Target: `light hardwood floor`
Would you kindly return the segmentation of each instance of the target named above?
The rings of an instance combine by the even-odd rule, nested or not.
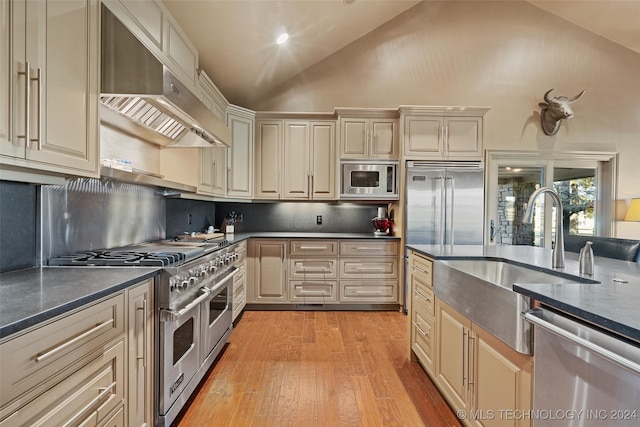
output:
[[[397,312],[254,311],[246,311],[231,335],[227,347],[176,424],[180,426],[340,426],[460,426],[459,422],[419,365],[407,359],[407,316]]]

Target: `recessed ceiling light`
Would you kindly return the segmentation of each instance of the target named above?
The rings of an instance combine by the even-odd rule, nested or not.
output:
[[[285,32],[283,32],[277,37],[276,42],[277,44],[281,45],[285,43],[289,38],[289,34]]]

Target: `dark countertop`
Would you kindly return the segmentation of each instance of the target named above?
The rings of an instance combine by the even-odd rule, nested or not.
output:
[[[583,276],[601,283],[593,284],[580,283],[570,284],[514,284],[514,290],[562,311],[634,340],[640,342],[640,316],[638,308],[640,301],[640,263],[636,263],[600,257],[595,257],[594,276]],[[558,270],[551,269],[551,250],[526,246],[450,246],[428,245],[407,245],[407,248],[412,249],[436,260],[455,259],[469,259],[498,258],[521,264],[533,265],[539,268],[575,276],[579,276],[578,254],[565,252],[565,268]],[[620,282],[616,280],[623,280],[627,282]]]
[[[400,236],[377,236],[372,233],[329,233],[307,232],[245,232],[243,233],[226,234],[226,238],[230,243],[234,243],[251,238],[264,238],[287,239],[367,239],[400,240]]]
[[[154,267],[34,267],[0,274],[0,339],[35,325],[119,291],[158,274],[160,270]]]

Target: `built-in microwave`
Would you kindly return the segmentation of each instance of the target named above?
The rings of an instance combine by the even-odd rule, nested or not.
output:
[[[398,199],[397,162],[391,161],[341,161],[341,199]]]

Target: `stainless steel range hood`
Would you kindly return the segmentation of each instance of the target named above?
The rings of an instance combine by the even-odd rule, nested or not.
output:
[[[102,72],[101,76],[100,115],[103,124],[112,126],[153,143],[168,147],[231,147],[231,130],[163,65],[103,4],[102,10]]]

